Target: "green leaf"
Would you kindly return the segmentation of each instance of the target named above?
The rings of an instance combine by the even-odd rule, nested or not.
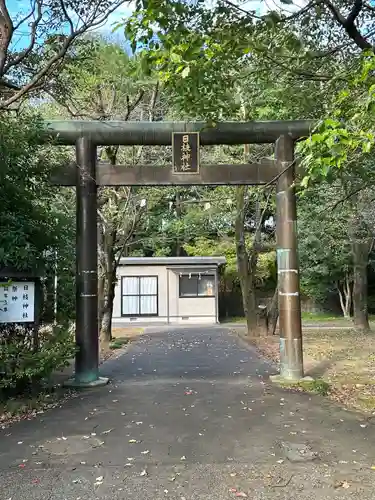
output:
[[[111,33],[114,33],[120,29],[120,28],[124,28],[124,22],[122,22],[114,24],[111,31],[113,32]]]
[[[173,52],[171,53],[170,54],[170,58],[172,62],[176,63],[180,63],[181,61],[181,56],[178,54]]]

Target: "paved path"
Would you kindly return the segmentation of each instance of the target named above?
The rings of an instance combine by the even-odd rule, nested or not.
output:
[[[106,363],[103,370],[113,377],[113,383],[107,387],[83,393],[60,408],[40,415],[38,419],[14,425],[0,433],[0,500],[65,500],[123,499],[158,500],[162,499],[217,500],[248,497],[253,500],[323,500],[352,498],[373,499],[375,483],[375,440],[374,425],[317,397],[286,392],[268,385],[267,378],[272,369],[223,327],[167,330],[141,338],[124,356]]]

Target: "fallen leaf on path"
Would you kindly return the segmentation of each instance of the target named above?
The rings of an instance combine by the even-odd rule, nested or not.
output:
[[[351,486],[350,485],[346,480],[342,481],[341,481],[337,483],[336,483],[334,487],[336,488],[340,488],[341,487],[345,489],[347,489]]]

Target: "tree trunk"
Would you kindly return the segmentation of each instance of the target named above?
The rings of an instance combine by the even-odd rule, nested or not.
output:
[[[352,243],[352,250],[354,271],[353,292],[353,320],[355,328],[361,331],[366,332],[370,331],[368,315],[367,292],[367,270],[369,246],[368,242],[354,240]]]
[[[268,335],[275,335],[279,314],[278,301],[278,287],[277,285],[274,294],[270,303],[267,309],[268,327]]]
[[[344,282],[341,290],[340,283],[337,283],[337,288],[339,296],[340,304],[344,318],[349,319],[350,318],[352,299],[352,293],[351,288],[350,279],[348,274],[346,274]]]
[[[98,323],[100,328],[102,317],[104,309],[105,291],[106,287],[106,281],[104,273],[104,270],[101,270],[101,273],[98,279]]]
[[[116,240],[116,230],[106,232],[102,241],[103,244],[102,253],[104,260],[105,271],[104,274],[104,299],[102,305],[102,309],[100,313],[101,320],[100,325],[100,343],[109,343],[112,338],[112,319],[114,295],[116,280],[116,270],[117,270],[114,247]]]
[[[106,284],[105,275],[105,270],[104,245],[104,231],[103,224],[99,222],[98,227],[98,316],[99,334],[100,332],[100,326],[101,324],[104,305],[105,289]]]
[[[117,283],[116,274],[116,266],[114,266],[110,272],[106,276],[106,291],[104,299],[103,309],[100,327],[100,342],[105,344],[109,343],[112,339],[112,325],[113,307],[115,291],[116,281]]]
[[[257,254],[253,250],[250,256],[246,248],[244,225],[245,202],[246,186],[238,186],[236,194],[237,208],[235,228],[237,262],[243,303],[243,307],[247,324],[248,335],[255,336],[259,336],[257,317],[255,282],[254,276],[257,262]]]

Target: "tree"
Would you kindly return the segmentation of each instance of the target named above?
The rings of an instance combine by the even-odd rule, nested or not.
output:
[[[340,184],[336,183],[335,185],[321,184],[306,191],[298,201],[298,224],[299,252],[301,272],[301,288],[304,293],[318,302],[324,304],[330,294],[338,295],[343,315],[347,318],[351,317],[353,274],[353,265],[349,235],[349,223],[352,211],[346,206],[341,206],[335,210],[334,205],[342,196],[342,190]]]
[[[57,210],[51,202],[55,195],[52,187],[48,183],[49,177],[56,167],[63,161],[64,155],[57,149],[53,150],[48,146],[39,146],[38,142],[41,129],[41,120],[36,113],[30,112],[22,115],[22,122],[17,118],[10,116],[0,116],[1,135],[0,154],[0,198],[2,202],[0,217],[0,267],[16,267],[22,270],[38,270],[44,263],[46,251],[53,249],[62,241],[57,239],[59,229],[64,232],[59,236],[63,239],[66,220],[62,211]]]
[[[61,110],[73,118],[103,120],[117,119],[124,121],[146,115],[148,119],[152,120],[158,105],[159,82],[143,74],[138,60],[128,56],[121,46],[106,41],[99,37],[95,37],[89,40],[91,49],[83,62],[80,57],[66,62],[58,79],[48,87],[48,92],[55,100]],[[98,193],[99,239],[99,307],[100,337],[106,344],[111,338],[113,304],[116,281],[116,271],[120,259],[127,251],[131,240],[150,202],[143,189],[124,187],[116,188],[101,188]],[[137,161],[143,154],[142,147],[135,151],[129,147],[121,149],[117,146],[108,146],[99,151],[100,158],[114,165],[123,159],[127,159],[126,163],[132,163],[128,158],[133,155],[132,161]],[[84,48],[88,42],[88,38],[81,41]],[[77,43],[77,50],[82,46]]]
[[[66,60],[78,55],[76,43],[83,35],[96,27],[100,27],[117,8],[126,2],[122,0],[95,0],[83,3],[77,0],[31,0],[29,10],[23,8],[24,2],[17,12],[12,11],[5,0],[0,0],[0,109],[17,106],[28,97],[36,95],[48,84],[58,76],[61,69]],[[27,42],[23,48],[17,49],[19,45],[19,39],[25,40],[25,30]]]
[[[0,218],[0,270],[3,276],[13,278],[15,272],[22,272],[41,277],[44,294],[41,306],[41,320],[50,322],[52,318],[45,312],[48,308],[48,276],[53,273],[55,252],[61,254],[68,248],[72,248],[71,220],[68,212],[58,203],[62,200],[54,191],[48,181],[55,168],[67,158],[64,152],[49,145],[40,146],[41,120],[34,110],[15,117],[9,114],[0,115],[0,197],[1,201]],[[64,367],[74,354],[75,346],[69,330],[57,324],[52,333],[43,333],[29,324],[16,324],[2,323],[0,327],[0,398],[4,395],[9,396],[30,388],[35,388],[35,383],[48,376],[55,370]],[[64,323],[69,318],[65,314]]]

